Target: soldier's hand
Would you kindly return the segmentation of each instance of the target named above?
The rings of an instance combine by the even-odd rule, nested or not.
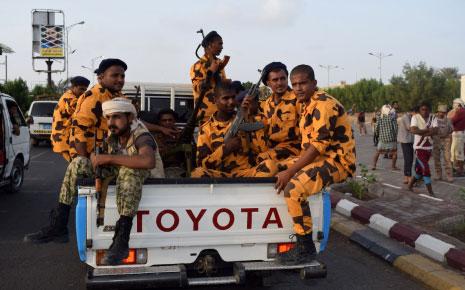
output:
[[[93,153],[90,154],[90,159],[93,167],[94,169],[94,171],[97,167],[105,164],[104,157],[104,155],[98,154],[100,155],[96,155]]]
[[[291,172],[288,170],[284,170],[276,175],[277,180],[275,186],[276,191],[277,189],[277,194],[281,194],[279,193],[284,190],[289,181],[292,177],[293,176]]]
[[[162,134],[170,138],[175,139],[176,139],[180,131],[180,129],[167,128],[165,127],[160,126],[160,130]]]
[[[218,59],[214,59],[211,64],[209,68],[208,69],[214,73],[216,73],[218,71],[221,61]]]
[[[227,141],[226,143],[225,141],[224,151],[224,155],[227,155],[233,152],[235,152],[239,151],[242,147],[242,142],[240,137],[239,136],[235,136]]]

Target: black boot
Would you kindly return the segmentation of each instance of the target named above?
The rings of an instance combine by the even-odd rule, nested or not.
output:
[[[316,250],[315,245],[312,238],[312,233],[305,235],[295,235],[297,238],[296,246],[287,252],[278,255],[277,259],[281,264],[286,265],[296,265],[300,264],[309,263],[315,260],[316,254]]]
[[[50,220],[50,224],[39,231],[34,233],[28,234],[24,237],[24,241],[33,243],[38,244],[51,242],[51,241],[59,243],[67,243],[69,240],[69,235],[67,226],[69,217],[70,207],[72,206],[61,203],[59,203],[56,209],[51,210],[49,218]]]
[[[132,225],[133,218],[125,216],[120,216],[120,219],[116,222],[115,233],[113,238],[113,242],[108,250],[104,259],[104,263],[107,263],[111,265],[116,265],[121,263],[123,259],[127,258],[129,254],[129,242]]]

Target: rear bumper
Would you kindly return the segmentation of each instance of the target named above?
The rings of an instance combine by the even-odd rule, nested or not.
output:
[[[314,261],[310,263],[292,266],[287,266],[281,265],[275,262],[237,262],[233,264],[233,276],[211,277],[203,277],[189,278],[183,265],[145,267],[124,267],[102,268],[94,269],[90,271],[86,281],[88,288],[115,287],[142,287],[146,288],[165,287],[207,286],[233,284],[245,284],[248,274],[260,272],[270,272],[294,270],[300,270],[300,277],[303,279],[322,278],[326,277],[326,266],[318,261]]]
[[[50,140],[51,134],[52,133],[32,133],[31,131],[30,135],[32,139],[33,138],[37,140]]]

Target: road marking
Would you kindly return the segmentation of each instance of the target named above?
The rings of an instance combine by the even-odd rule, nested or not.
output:
[[[437,182],[446,184],[453,187],[460,188],[464,188],[464,186],[458,185],[456,184],[443,181],[435,181]]]
[[[437,201],[441,201],[442,202],[445,200],[438,198],[437,198],[427,195],[423,194],[419,194],[419,196],[430,199]]]
[[[382,183],[382,185],[383,185],[393,188],[397,189],[401,189],[401,187],[386,183]]]
[[[30,158],[31,160],[36,158],[42,155],[43,155],[49,151],[45,151],[43,152],[42,152],[33,156]]]

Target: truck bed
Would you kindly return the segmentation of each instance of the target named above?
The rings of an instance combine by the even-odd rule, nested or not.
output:
[[[274,262],[278,245],[291,242],[289,237],[293,232],[291,219],[288,214],[283,195],[277,195],[274,186],[275,178],[221,178],[217,179],[203,178],[197,179],[185,178],[181,179],[148,179],[144,184],[138,212],[134,219],[129,248],[146,253],[146,263],[120,266],[98,265],[99,252],[108,249],[112,241],[115,223],[119,217],[116,207],[115,185],[110,184],[105,205],[104,225],[97,228],[97,200],[95,196],[94,180],[81,180],[78,187],[79,195],[76,213],[77,243],[81,260],[93,268],[94,282],[98,273],[108,278],[110,273],[121,271],[156,271],[157,267],[173,267],[177,269],[196,263],[207,253],[217,255],[221,262],[252,271],[283,270],[283,266]],[[329,233],[330,202],[328,194],[319,193],[309,199],[314,223],[314,238],[318,250],[324,249]],[[322,265],[315,262],[315,267],[321,270]],[[300,265],[299,269],[307,268],[312,265]]]

